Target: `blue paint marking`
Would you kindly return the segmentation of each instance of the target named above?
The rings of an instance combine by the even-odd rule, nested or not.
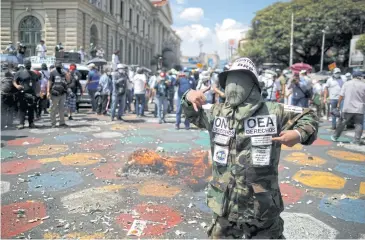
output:
[[[191,151],[191,147],[190,144],[186,143],[163,143],[158,146],[164,147],[162,148],[168,152],[172,152],[176,151],[181,152],[189,152]]]
[[[353,176],[360,177],[365,177],[365,166],[355,164],[341,163],[335,167],[335,170],[342,173]]]
[[[318,131],[319,134],[326,134],[330,135],[331,133],[328,129],[320,128]]]
[[[200,132],[199,133],[199,138],[195,140],[194,139],[194,143],[198,145],[203,147],[204,148],[210,148],[210,140],[209,133],[202,131]]]
[[[7,149],[1,148],[0,151],[1,159],[11,158],[15,156],[16,154],[15,152]]]
[[[35,176],[37,177],[32,178],[31,182],[28,183],[29,190],[32,191],[57,191],[67,189],[77,185],[83,182],[81,175],[75,172],[65,171],[58,171],[60,172],[45,173],[40,176]]]
[[[131,137],[126,137],[121,139],[121,143],[126,144],[142,144],[153,143],[155,142],[154,138],[147,136],[129,136]]]
[[[365,200],[357,199],[332,200],[329,198],[323,198],[320,203],[319,208],[321,211],[346,221],[361,223],[365,224]]]
[[[66,135],[62,135],[55,137],[56,140],[63,143],[68,143],[77,142],[87,140],[89,139],[85,136],[76,134],[68,134]]]
[[[195,202],[195,204],[199,210],[203,211],[204,213],[213,214],[213,212],[207,205],[205,199],[206,201],[206,195],[204,191],[200,191],[202,192],[197,192],[195,195],[199,200]]]

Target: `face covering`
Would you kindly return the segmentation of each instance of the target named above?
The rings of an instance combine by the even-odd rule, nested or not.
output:
[[[225,91],[226,98],[226,102],[228,102],[231,107],[236,107],[241,104],[245,102],[250,96],[252,92],[257,92],[259,93],[257,89],[257,91],[253,91],[255,87],[255,84],[251,76],[244,72],[230,72],[227,76]],[[257,98],[260,99],[260,94],[258,94]]]
[[[74,71],[76,68],[76,67],[72,65],[72,66],[69,67],[70,71]]]
[[[339,73],[335,73],[334,76],[336,78],[340,78],[340,74]]]
[[[126,72],[122,69],[118,69],[118,72],[122,74]]]

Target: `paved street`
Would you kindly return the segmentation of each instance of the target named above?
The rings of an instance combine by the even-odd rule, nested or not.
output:
[[[146,220],[147,224],[140,238],[206,238],[206,231],[211,219],[211,214],[205,204],[205,188],[211,173],[208,133],[197,129],[176,131],[173,124],[157,124],[157,120],[150,115],[142,119],[138,119],[133,115],[128,115],[125,122],[110,122],[108,118],[88,114],[85,109],[84,113],[75,115],[75,120],[66,122],[71,128],[51,129],[49,116],[38,122],[39,129],[10,130],[2,131],[1,166],[1,198],[2,202],[1,221],[1,238],[80,238],[84,239],[97,238],[125,238],[134,220]],[[326,124],[322,124],[317,141],[311,146],[296,145],[292,148],[283,148],[279,170],[282,193],[286,208],[282,216],[285,221],[285,237],[290,238],[365,238],[365,147],[354,148],[348,145],[329,141],[331,132]],[[340,140],[345,142],[352,139],[353,132],[347,131]]]

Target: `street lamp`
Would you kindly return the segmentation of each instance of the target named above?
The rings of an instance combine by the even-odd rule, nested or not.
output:
[[[323,35],[322,40],[322,45],[321,60],[320,70],[322,73],[323,69],[324,53],[325,42],[325,38],[326,30],[327,32],[329,28],[327,25],[326,28],[322,30]]]

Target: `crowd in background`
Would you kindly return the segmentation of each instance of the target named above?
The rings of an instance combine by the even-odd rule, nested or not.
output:
[[[365,124],[364,118],[365,106],[365,81],[361,72],[356,71],[342,75],[340,68],[335,68],[332,72],[331,76],[318,78],[318,76],[309,74],[307,70],[302,70],[293,74],[290,70],[270,70],[260,71],[260,75],[259,79],[262,89],[262,96],[267,101],[273,101],[295,106],[315,109],[318,117],[323,120],[331,120],[331,127],[334,132],[331,140],[337,141],[343,130],[348,126],[354,126],[355,130],[355,139],[354,143],[359,144]]]
[[[217,76],[219,72],[212,69],[204,70],[178,71],[174,69],[152,73],[148,69],[141,67],[134,69],[124,64],[119,63],[117,50],[113,55],[111,66],[101,68],[92,63],[88,65],[89,70],[85,87],[80,84],[81,75],[78,71],[76,64],[71,64],[66,69],[61,62],[57,62],[49,68],[43,63],[40,71],[31,71],[31,64],[28,60],[24,61],[25,69],[16,69],[9,65],[4,77],[8,84],[2,84],[2,126],[11,125],[13,118],[18,117],[20,123],[18,129],[24,128],[26,114],[28,115],[29,127],[35,127],[34,121],[40,118],[50,110],[52,127],[56,127],[56,117],[58,113],[60,127],[66,127],[65,116],[68,116],[68,120],[73,120],[72,114],[79,110],[79,100],[87,91],[91,104],[91,111],[96,114],[110,117],[111,121],[124,121],[123,117],[126,113],[133,114],[140,118],[145,116],[146,111],[153,112],[154,116],[158,118],[159,123],[166,123],[166,113],[172,113],[176,110],[175,129],[180,129],[182,114],[181,99],[187,90],[192,89],[203,91],[206,98],[206,103],[224,102],[224,90],[219,87]],[[326,120],[331,120],[333,130],[338,130],[332,138],[336,141],[346,125],[353,124],[357,133],[357,138],[360,142],[363,127],[365,98],[365,83],[360,72],[347,73],[341,76],[341,69],[335,68],[332,72],[332,76],[321,80],[309,75],[306,69],[294,74],[288,70],[267,70],[259,72],[259,80],[262,91],[262,96],[265,101],[272,101],[305,108],[312,107],[317,111],[317,116]],[[184,126],[186,130],[190,128],[189,121],[185,119]],[[154,102],[153,109],[147,109]],[[227,70],[231,66],[227,65],[223,70]],[[4,110],[9,114],[3,114]]]

